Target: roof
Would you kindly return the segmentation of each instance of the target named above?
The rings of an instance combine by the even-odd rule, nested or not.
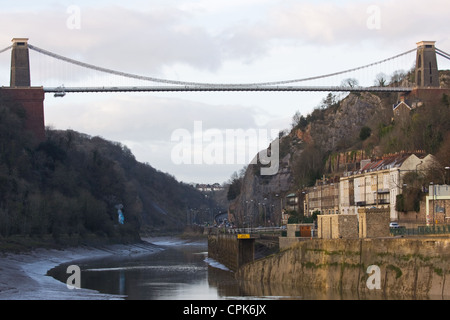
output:
[[[289,198],[290,197],[294,197],[298,196],[294,193],[291,193],[286,196],[287,197]]]
[[[403,154],[389,155],[377,160],[373,161],[370,162],[360,169],[357,173],[360,173],[376,171],[394,168],[398,168],[402,166],[402,165],[408,158],[412,156],[416,156],[415,154],[405,153],[407,154]]]
[[[413,110],[412,109],[406,102],[402,101],[400,102],[392,108],[394,109],[392,110],[395,110],[401,106],[402,105],[406,106],[409,110]]]

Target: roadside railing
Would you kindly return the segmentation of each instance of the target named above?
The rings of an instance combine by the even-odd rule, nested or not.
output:
[[[284,229],[282,229],[279,227],[265,227],[243,228],[236,228],[216,227],[208,227],[209,231],[208,233],[212,234],[216,233],[229,234],[250,234],[255,235],[259,234],[260,235],[264,234],[269,235],[277,235],[279,236]]]
[[[422,235],[443,234],[450,234],[450,225],[435,225],[433,226],[419,226],[416,228],[391,228],[390,231],[393,236],[412,235]]]

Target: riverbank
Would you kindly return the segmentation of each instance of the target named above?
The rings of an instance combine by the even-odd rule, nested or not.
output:
[[[0,300],[103,300],[120,299],[120,296],[104,294],[92,290],[82,289],[68,289],[66,284],[59,281],[47,275],[47,271],[61,264],[76,260],[89,259],[97,259],[105,257],[118,256],[135,256],[160,252],[161,248],[147,241],[126,244],[116,244],[92,246],[62,247],[58,247],[54,248],[50,247],[34,249],[20,246],[14,248],[15,252],[6,252],[0,253]]]

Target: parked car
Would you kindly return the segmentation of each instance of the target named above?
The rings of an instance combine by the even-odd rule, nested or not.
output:
[[[390,228],[400,228],[399,224],[396,222],[390,222]]]

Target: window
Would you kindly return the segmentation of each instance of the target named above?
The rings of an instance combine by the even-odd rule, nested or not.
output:
[[[432,80],[432,66],[431,62],[429,62],[429,66],[430,78],[430,83],[431,85],[433,81]]]

